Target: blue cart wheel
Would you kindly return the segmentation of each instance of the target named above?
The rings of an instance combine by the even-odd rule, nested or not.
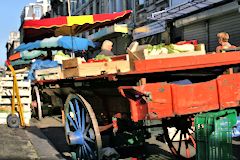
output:
[[[9,114],[7,117],[7,125],[11,128],[18,128],[20,124],[20,120],[18,116],[15,114]]]
[[[76,155],[77,159],[91,160],[95,160],[99,159],[99,152],[102,146],[101,136],[100,133],[96,117],[91,106],[82,96],[75,94],[70,94],[67,99],[64,106],[65,118],[65,132],[67,143],[70,145],[75,145],[77,150],[76,151]]]

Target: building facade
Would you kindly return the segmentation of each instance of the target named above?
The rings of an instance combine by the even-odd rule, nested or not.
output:
[[[197,39],[200,43],[204,43],[208,52],[213,52],[219,44],[218,45],[217,33],[221,32],[225,32],[229,33],[230,37],[230,43],[239,47],[240,43],[240,37],[239,39],[240,31],[240,26],[239,28],[240,22],[239,3],[233,0],[233,1],[220,1],[214,5],[210,5],[208,8],[196,13],[192,13],[184,17],[176,19],[174,22],[174,27],[172,31],[182,33],[177,36],[182,38],[179,38],[183,40]],[[172,36],[173,39],[177,37]]]
[[[18,47],[20,44],[20,33],[18,32],[10,32],[9,38],[7,43],[6,44],[7,56],[7,60],[13,53],[14,55],[14,49]]]
[[[19,29],[20,33],[20,41],[21,43],[23,38],[22,33],[23,33],[22,30],[22,25],[25,19],[26,20],[31,20],[36,19],[36,20],[40,19],[45,16],[46,16],[46,15],[51,9],[50,0],[38,0],[34,3],[30,3],[24,7],[22,13],[20,17],[21,21],[21,25]]]

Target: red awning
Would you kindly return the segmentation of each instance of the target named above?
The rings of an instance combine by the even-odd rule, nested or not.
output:
[[[24,22],[23,27],[24,35],[23,40],[24,42],[28,42],[37,40],[54,36],[65,35],[74,35],[81,32],[95,28],[100,28],[100,27],[112,25],[128,18],[130,15],[132,11],[131,10],[127,10],[125,11],[113,13],[99,14],[88,15],[76,16],[65,16],[53,18],[49,18],[38,20],[28,20]]]

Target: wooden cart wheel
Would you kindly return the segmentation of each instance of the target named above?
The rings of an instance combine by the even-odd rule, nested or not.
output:
[[[163,128],[165,139],[171,151],[177,158],[182,160],[187,159],[195,159],[196,151],[196,143],[194,137],[193,116],[183,116],[181,117],[176,117],[168,119],[163,119]]]
[[[100,133],[97,120],[94,112],[91,106],[82,96],[75,94],[70,94],[67,99],[64,106],[65,118],[65,131],[66,139],[68,144],[76,146],[76,153],[77,159],[84,160],[88,159],[89,160],[95,160],[99,159],[99,152],[102,147],[102,142]]]
[[[33,109],[36,107],[37,109],[37,115],[39,120],[43,119],[42,118],[42,108],[41,103],[40,94],[39,90],[37,86],[34,86],[33,89],[33,93],[34,91],[33,96],[33,103],[35,103]]]

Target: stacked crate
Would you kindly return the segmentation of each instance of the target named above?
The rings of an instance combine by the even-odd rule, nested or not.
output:
[[[64,60],[63,63],[63,72],[64,78],[81,77],[98,76],[104,74],[112,74],[128,72],[130,71],[130,65],[127,57],[129,56],[127,55],[123,55],[119,56],[116,56],[112,58],[112,61],[108,62],[100,62],[102,61],[89,63],[82,62],[82,60],[80,57],[67,60]]]
[[[52,80],[59,79],[63,79],[63,75],[62,70],[60,66],[54,68],[40,69],[35,71],[35,76],[36,80]]]
[[[7,122],[6,120],[8,115],[11,113],[11,104],[13,89],[13,78],[11,75],[7,75],[4,77],[0,77],[0,124],[6,124]],[[24,73],[20,74],[17,74],[18,87],[22,105],[23,105],[23,108],[24,118],[26,126],[28,126],[30,125],[31,113],[31,106],[30,106],[32,101],[31,92],[31,82],[28,80],[26,80],[27,74],[28,73]],[[17,102],[17,98],[15,98],[16,111],[18,111]]]
[[[216,112],[211,112],[200,114],[198,114],[195,118],[195,129],[197,144],[197,154],[196,159],[199,160],[210,159],[227,160],[231,160],[232,158],[232,128],[236,123],[236,112],[233,108],[228,110],[224,110]]]

